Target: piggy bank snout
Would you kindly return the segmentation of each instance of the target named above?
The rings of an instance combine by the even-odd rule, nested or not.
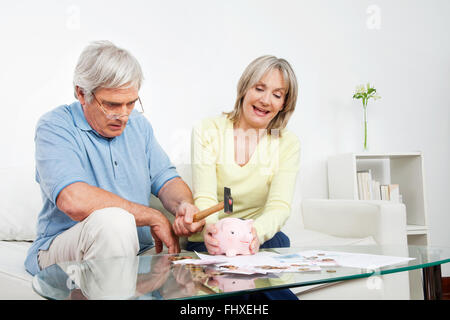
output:
[[[253,239],[252,228],[253,224],[253,220],[243,220],[236,218],[224,218],[216,224],[218,231],[214,236],[219,242],[219,246],[222,252],[230,256],[238,254],[248,254],[250,244]]]
[[[253,238],[253,236],[251,230],[246,231],[243,235],[243,237],[242,237],[244,241],[251,242],[251,241]]]

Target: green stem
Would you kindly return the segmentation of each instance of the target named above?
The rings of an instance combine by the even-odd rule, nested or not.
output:
[[[364,115],[364,150],[367,150],[367,113],[366,115],[367,101],[365,104],[363,101]]]

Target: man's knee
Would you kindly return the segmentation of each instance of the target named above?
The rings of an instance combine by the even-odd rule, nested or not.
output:
[[[121,208],[115,207],[110,207],[94,211],[88,218],[87,223],[96,224],[100,226],[103,226],[106,231],[107,229],[117,231],[130,229],[131,230],[135,230],[136,226],[135,220],[133,215],[127,211]]]
[[[139,249],[139,245],[135,220],[134,216],[127,211],[123,209],[115,207],[111,207],[94,211],[87,219],[86,224],[89,236],[93,237],[95,242],[102,243],[111,248],[122,249],[126,255],[137,255]]]

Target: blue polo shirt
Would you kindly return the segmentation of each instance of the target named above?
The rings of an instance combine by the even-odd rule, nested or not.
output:
[[[75,182],[84,182],[111,192],[129,201],[148,206],[151,194],[157,195],[162,186],[169,180],[179,176],[176,170],[154,136],[152,127],[148,120],[136,111],[132,111],[125,129],[121,135],[112,139],[103,137],[91,128],[85,117],[81,104],[77,101],[69,105],[63,105],[43,115],[38,121],[35,134],[36,180],[40,185],[43,202],[43,207],[38,216],[37,229],[37,238],[29,249],[25,264],[25,269],[33,275],[40,271],[37,258],[39,250],[47,250],[56,236],[78,223],[57,208],[56,203],[57,196],[62,189]],[[141,252],[154,246],[149,227],[137,227]]]

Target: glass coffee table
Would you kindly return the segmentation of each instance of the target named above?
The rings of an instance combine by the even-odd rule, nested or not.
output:
[[[319,247],[283,248],[260,250],[287,255],[313,250],[414,258],[411,260],[378,268],[365,268],[338,266],[322,266],[319,271],[303,272],[291,272],[245,275],[222,274],[206,266],[173,264],[174,257],[181,256],[197,257],[194,252],[183,252],[178,255],[163,254],[70,262],[64,262],[49,266],[38,273],[33,279],[32,288],[40,295],[48,299],[58,300],[73,299],[131,299],[160,300],[183,299],[213,299],[229,297],[245,294],[329,283],[422,269],[424,299],[442,299],[442,294],[440,265],[450,262],[450,247],[409,246],[321,246]]]

